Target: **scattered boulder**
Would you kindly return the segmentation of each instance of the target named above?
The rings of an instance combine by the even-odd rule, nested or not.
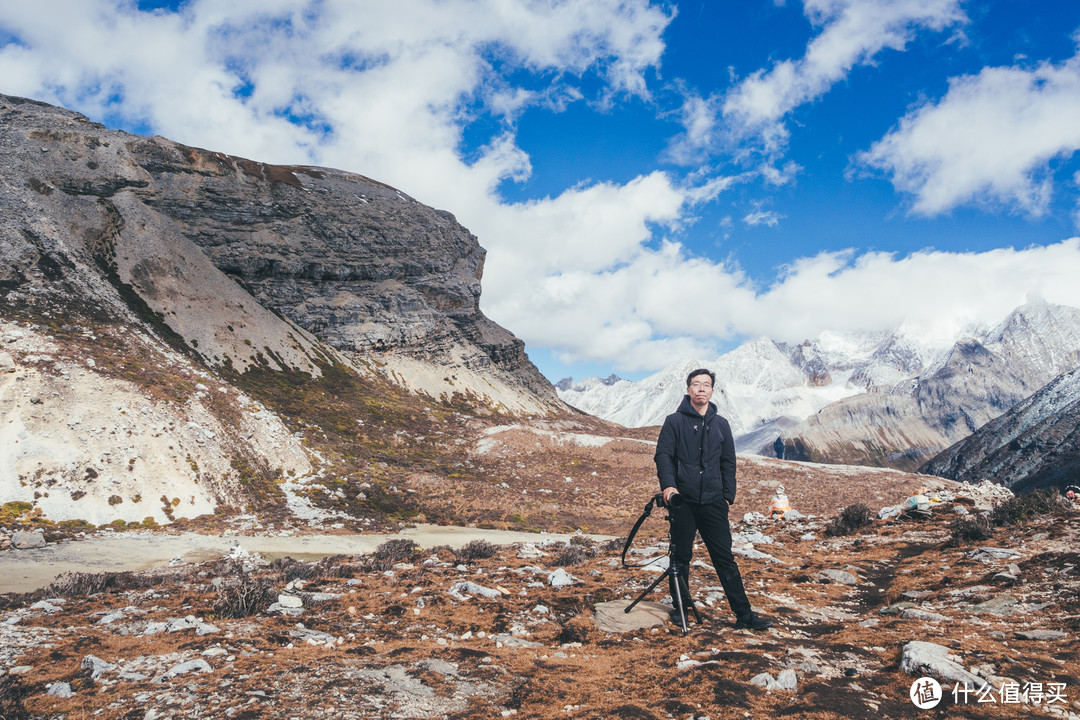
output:
[[[448,591],[454,598],[460,601],[465,601],[470,599],[474,596],[489,597],[499,597],[502,593],[497,589],[489,588],[470,581],[462,581],[453,585]]]
[[[153,682],[159,683],[178,676],[192,672],[212,672],[212,668],[207,661],[201,659],[197,659],[177,664],[158,677],[154,678]]]
[[[1070,636],[1067,632],[1055,630],[1042,630],[1037,629],[1033,630],[1016,632],[1014,636],[1018,639],[1022,640],[1039,641],[1050,641],[1066,639]]]
[[[900,665],[902,671],[915,677],[928,676],[951,683],[960,683],[979,690],[986,684],[985,680],[964,669],[957,657],[951,654],[948,648],[931,642],[921,641],[910,641],[903,647]]]
[[[626,609],[630,604],[630,600],[616,600],[610,602],[600,603],[594,606],[594,621],[599,630],[612,633],[622,633],[664,625],[668,620],[671,610],[671,606],[652,601],[641,601],[627,614]]]
[[[548,580],[548,584],[553,587],[564,587],[572,585],[579,580],[562,568],[558,568],[549,575]]]
[[[528,559],[536,559],[544,557],[545,553],[540,550],[532,543],[523,543],[517,553],[517,558]]]
[[[756,685],[770,691],[784,691],[793,692],[797,690],[797,676],[794,670],[790,669],[783,669],[775,679],[769,672],[760,673],[750,680],[751,684]]]
[[[814,578],[818,580],[830,582],[835,582],[848,585],[856,585],[859,581],[858,577],[852,573],[843,570],[833,569],[826,569],[814,574]]]
[[[31,549],[40,547],[44,547],[46,543],[43,532],[39,531],[29,532],[24,531],[14,532],[11,538],[11,546],[16,549]]]
[[[46,694],[49,696],[61,698],[69,698],[75,695],[69,683],[65,682],[57,682],[49,685]]]
[[[9,353],[5,352],[0,352],[0,374],[5,373],[11,373],[16,371],[17,367],[13,359]]]
[[[116,669],[116,665],[105,661],[93,655],[86,655],[81,662],[81,668],[90,670],[90,676],[92,680],[97,680],[104,672],[111,671]]]

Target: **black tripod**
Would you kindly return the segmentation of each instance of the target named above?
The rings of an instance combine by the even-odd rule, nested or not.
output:
[[[668,504],[664,503],[662,493],[657,493],[645,507],[642,515],[638,520],[627,540],[622,553],[622,563],[624,567],[642,567],[643,565],[627,565],[625,555],[642,523],[649,517],[654,506],[665,507],[668,511],[666,518],[669,524],[668,532],[669,544],[667,569],[648,586],[623,612],[628,613],[667,577],[674,592],[673,600],[678,610],[684,636],[689,633],[687,607],[692,611],[698,623],[701,624],[702,619],[690,595],[687,579],[680,574],[674,561],[675,553],[672,530],[672,509],[679,507],[683,502],[679,494],[673,494]]]

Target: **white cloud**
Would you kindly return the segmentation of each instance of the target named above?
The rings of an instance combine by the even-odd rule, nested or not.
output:
[[[537,105],[557,110],[575,102],[607,103],[618,92],[647,97],[646,75],[659,65],[669,14],[644,0],[411,0],[395,3],[378,0],[193,0],[179,13],[138,13],[132,0],[40,0],[0,4],[0,26],[19,40],[0,49],[0,91],[56,102],[100,118],[121,118],[178,141],[270,162],[319,164],[353,170],[399,187],[422,202],[453,211],[489,251],[484,280],[484,311],[527,341],[577,359],[606,362],[625,370],[657,368],[682,353],[710,357],[720,342],[746,334],[801,340],[822,330],[879,327],[904,318],[977,317],[1021,303],[1026,293],[1041,290],[1048,300],[1080,305],[1072,280],[1080,273],[1080,247],[1075,240],[1044,248],[967,255],[929,252],[899,258],[885,254],[826,254],[795,261],[774,287],[759,289],[736,266],[691,255],[679,243],[655,238],[691,222],[695,204],[712,201],[733,185],[758,176],[775,186],[793,181],[799,166],[769,164],[740,175],[701,174],[688,184],[654,171],[623,183],[587,182],[531,203],[507,203],[495,193],[501,179],[529,177],[532,159],[518,144],[514,123],[524,110]],[[803,59],[753,77],[779,100],[745,105],[745,120],[774,125],[797,103],[812,100],[857,62],[868,62],[880,48],[901,46],[911,29],[959,22],[955,3],[943,1],[812,2],[806,8],[822,29]],[[709,143],[718,99],[689,102],[683,112],[693,143]],[[478,112],[494,115],[498,127],[476,157],[462,157],[463,130]],[[587,93],[581,75],[602,79],[602,90]],[[772,223],[779,216],[762,212],[746,221]],[[894,19],[873,25],[875,8]],[[729,215],[719,227],[726,234],[734,224]]]
[[[976,75],[952,79],[947,95],[935,104],[928,103],[909,112],[895,129],[858,157],[860,164],[886,172],[897,189],[914,195],[913,212],[931,216],[967,203],[1001,204],[1036,217],[1044,213],[1052,194],[1051,160],[1070,156],[1080,149],[1080,54],[1057,66],[1045,62],[1031,69],[1019,67],[987,68]]]
[[[1042,295],[1047,301],[1080,307],[1080,285],[1074,281],[1080,271],[1080,237],[1054,244],[1021,249],[1003,248],[977,253],[962,253],[925,250],[899,258],[890,253],[824,253],[794,262],[778,282],[760,294],[733,325],[739,333],[752,336],[761,334],[794,342],[812,337],[822,330],[864,330],[887,329],[905,321],[929,333],[940,334],[974,323],[995,323],[1031,295]]]
[[[776,123],[795,107],[818,98],[849,73],[855,65],[868,63],[883,49],[903,50],[917,29],[926,28],[939,31],[965,19],[958,0],[808,0],[804,3],[806,15],[821,31],[808,45],[805,55],[797,61],[788,60],[776,64],[769,71],[759,70],[744,80],[724,99],[723,110],[725,118],[744,132],[763,135],[768,143],[782,139],[787,132]]]
[[[773,211],[766,211],[758,209],[747,214],[743,219],[744,224],[750,227],[754,227],[764,225],[771,227],[778,227],[780,220],[783,216]]]
[[[684,134],[673,143],[670,155],[677,160],[688,161],[713,147],[722,138],[737,149],[746,140],[767,154],[780,153],[787,144],[790,133],[783,121],[792,110],[825,94],[831,87],[845,78],[855,66],[870,64],[883,49],[903,50],[918,30],[938,31],[967,21],[958,0],[804,0],[805,14],[819,32],[808,44],[802,58],[785,60],[753,72],[725,94],[704,98],[687,91],[681,114]]]
[[[1080,237],[1051,245],[1021,249],[1006,248],[977,253],[961,253],[927,250],[900,257],[890,253],[843,251],[796,259],[772,286],[760,289],[736,267],[688,255],[678,243],[666,242],[657,250],[643,250],[617,269],[596,273],[570,271],[550,275],[514,299],[531,312],[522,312],[514,330],[559,353],[564,362],[587,361],[610,363],[621,371],[652,370],[684,355],[713,357],[723,342],[765,335],[781,341],[800,342],[825,331],[883,331],[905,323],[929,337],[949,337],[969,324],[994,324],[1034,294],[1053,302],[1080,307]]]

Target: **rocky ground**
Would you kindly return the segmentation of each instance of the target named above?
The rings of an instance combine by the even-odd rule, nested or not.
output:
[[[1075,507],[1034,508],[978,488],[930,487],[930,508],[899,514],[878,507],[904,505],[905,495],[881,480],[862,489],[885,496],[860,528],[851,514],[799,512],[782,521],[751,512],[733,522],[742,570],[754,607],[777,623],[761,633],[733,629],[725,600],[699,548],[691,586],[705,621],[685,635],[655,610],[666,594],[658,589],[629,616],[620,610],[658,576],[665,559],[663,510],[646,521],[627,559],[632,564],[658,559],[650,568],[624,568],[620,563],[621,540],[602,544],[579,538],[564,542],[420,548],[403,541],[386,542],[370,554],[329,558],[315,563],[264,559],[235,550],[232,557],[141,573],[68,576],[36,594],[0,596],[0,718],[485,718],[924,717],[1080,717],[1080,515]],[[935,711],[919,710],[910,699],[911,685],[924,676],[939,679],[945,697]],[[842,501],[850,478],[810,467],[818,495]],[[975,533],[970,519],[1002,500],[1013,509]],[[974,691],[952,695],[956,683],[967,680]],[[744,488],[765,487],[747,471]],[[757,462],[761,474],[777,469]]]

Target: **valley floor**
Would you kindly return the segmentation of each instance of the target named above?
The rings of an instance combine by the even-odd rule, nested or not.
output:
[[[362,555],[339,556],[313,563],[240,556],[134,574],[69,576],[42,594],[0,595],[0,718],[95,718],[498,718],[796,718],[1041,717],[1074,718],[1080,713],[1080,516],[1074,508],[998,530],[984,542],[955,542],[951,536],[956,506],[974,510],[972,500],[959,496],[936,507],[929,519],[877,520],[850,535],[826,535],[829,516],[782,521],[734,521],[741,569],[754,607],[777,623],[766,632],[735,631],[712,569],[700,562],[693,571],[692,588],[705,620],[686,635],[670,624],[617,633],[597,623],[607,603],[635,598],[659,571],[620,566],[621,542],[599,543],[582,538],[501,546],[483,543],[425,548],[390,542]],[[662,518],[644,524],[632,562],[665,557]],[[921,675],[938,676],[944,697],[935,711],[917,710],[908,694]],[[931,643],[954,658],[910,669],[912,641]],[[954,676],[989,683],[981,695],[953,696]],[[649,600],[665,600],[660,589]]]

